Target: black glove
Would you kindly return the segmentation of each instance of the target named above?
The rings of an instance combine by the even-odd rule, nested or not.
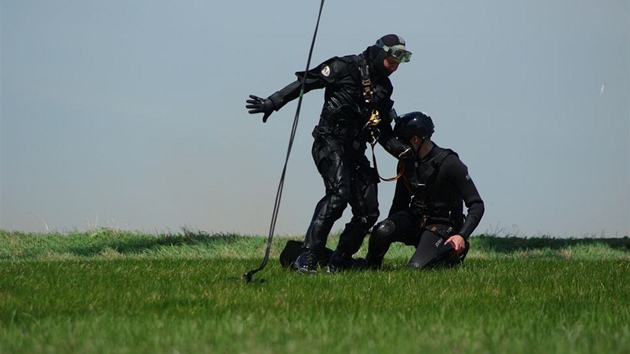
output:
[[[246,108],[250,111],[247,111],[251,114],[260,113],[264,113],[263,118],[263,123],[265,123],[270,115],[273,111],[275,107],[272,101],[268,98],[263,98],[253,95],[249,95],[250,99],[247,99],[246,102],[247,103]]]

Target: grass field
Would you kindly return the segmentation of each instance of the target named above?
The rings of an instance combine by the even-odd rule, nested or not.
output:
[[[421,353],[630,353],[630,239],[563,239],[478,236],[471,239],[473,248],[463,268],[437,271],[412,271],[404,268],[412,249],[396,246],[388,253],[384,271],[310,276],[301,276],[280,267],[277,257],[286,239],[274,239],[270,263],[247,284],[241,274],[260,265],[267,238],[183,231],[179,234],[151,235],[103,229],[85,233],[34,235],[0,231],[0,353]]]

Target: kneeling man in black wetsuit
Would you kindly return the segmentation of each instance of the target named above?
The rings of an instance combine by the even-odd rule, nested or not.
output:
[[[480,221],[484,212],[484,204],[468,172],[467,167],[452,150],[439,147],[430,138],[435,129],[431,118],[423,112],[411,112],[396,119],[394,132],[399,139],[413,147],[414,158],[407,159],[398,167],[403,170],[402,176],[398,179],[392,204],[388,217],[376,225],[371,233],[366,261],[371,268],[378,269],[382,266],[384,256],[393,242],[401,242],[416,247],[416,251],[411,258],[408,265],[415,268],[426,268],[438,266],[454,266],[462,263],[469,249],[468,239]],[[467,208],[467,214],[462,213],[464,203]]]

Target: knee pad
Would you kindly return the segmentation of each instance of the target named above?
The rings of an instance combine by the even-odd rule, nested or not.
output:
[[[371,233],[369,241],[368,252],[366,259],[369,267],[375,269],[379,269],[383,262],[384,257],[388,250],[392,242],[389,236],[393,234],[395,230],[395,225],[390,219],[386,219],[375,226]]]
[[[371,237],[382,239],[386,238],[390,235],[395,231],[395,225],[391,220],[387,219],[386,219],[375,226],[373,231],[371,235]]]

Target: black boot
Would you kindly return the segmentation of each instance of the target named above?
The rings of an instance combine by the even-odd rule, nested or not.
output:
[[[374,270],[378,270],[382,267],[383,259],[384,261],[384,256],[376,256],[375,257],[373,253],[368,252],[367,256],[366,257],[366,268]]]
[[[313,250],[307,249],[297,258],[294,264],[294,268],[301,274],[309,274],[309,275],[317,273],[317,264],[319,260],[318,253]]]
[[[358,271],[367,269],[365,259],[361,258],[354,259],[348,254],[335,251],[332,255],[328,263],[327,272],[332,274],[337,273],[343,271],[354,270]]]

